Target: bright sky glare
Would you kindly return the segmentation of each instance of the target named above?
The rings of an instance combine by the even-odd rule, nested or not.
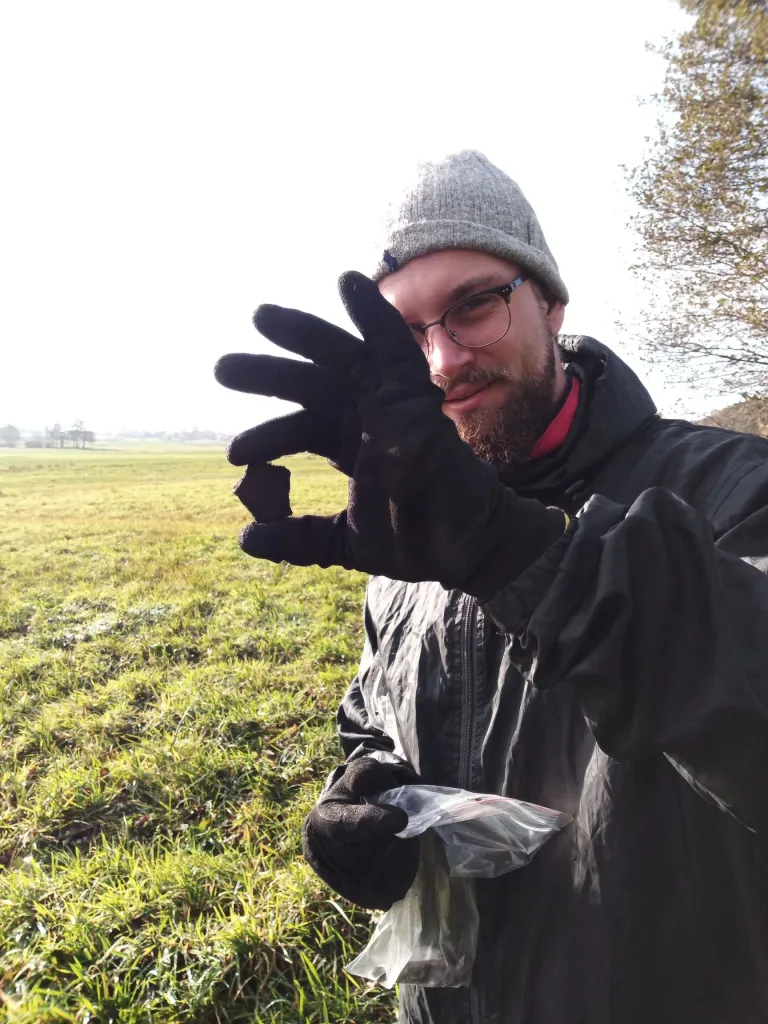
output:
[[[435,0],[393,0],[383,5],[335,0],[326,4],[160,0],[127,2],[28,0],[3,6],[0,15],[0,122],[5,154],[1,169],[0,258],[4,297],[0,310],[0,421],[29,429],[81,419],[94,431],[208,429],[233,433],[282,410],[283,403],[226,392],[211,377],[214,360],[226,351],[275,351],[251,326],[251,311],[264,300],[300,307],[345,324],[335,285],[341,270],[372,268],[370,243],[388,188],[406,162],[463,148],[479,148],[519,182],[536,210],[572,297],[564,330],[590,334],[615,347],[638,370],[665,411],[681,396],[688,412],[696,411],[696,399],[663,387],[663,379],[616,329],[615,319],[638,309],[642,297],[628,270],[632,245],[621,165],[639,161],[656,114],[637,103],[662,84],[663,63],[644,46],[677,34],[686,21],[675,0],[618,3],[614,0],[496,0],[460,7]]]

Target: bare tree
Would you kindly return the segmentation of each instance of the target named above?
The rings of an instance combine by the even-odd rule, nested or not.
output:
[[[83,435],[85,431],[85,426],[83,420],[76,420],[73,425],[69,433],[73,440],[73,447],[84,447],[83,439]]]
[[[8,424],[0,428],[0,445],[10,447],[15,447],[20,438],[20,432],[16,426]]]
[[[60,423],[55,423],[52,428],[45,427],[46,447],[64,447],[65,436]]]

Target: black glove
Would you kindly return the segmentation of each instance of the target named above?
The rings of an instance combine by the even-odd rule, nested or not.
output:
[[[350,476],[354,467],[360,438],[360,429],[353,394],[339,376],[311,363],[266,355],[231,353],[220,358],[214,370],[217,381],[230,389],[283,399],[304,406],[302,410],[261,424],[238,435],[228,444],[227,457],[232,464],[238,466],[270,462],[279,457],[304,452],[312,452],[327,457],[335,467]],[[284,329],[296,340],[298,349],[310,344],[317,333],[330,329],[359,347],[359,339],[309,314],[282,309]],[[253,318],[255,325],[260,329],[258,309]]]
[[[501,483],[494,469],[476,457],[441,410],[443,392],[431,383],[427,364],[400,314],[381,296],[375,284],[361,274],[350,273],[341,278],[340,291],[348,312],[363,336],[363,342],[317,317],[275,306],[261,306],[253,319],[260,332],[280,346],[313,361],[314,367],[288,360],[270,363],[271,376],[257,365],[240,389],[275,394],[280,376],[279,395],[306,403],[301,426],[284,431],[276,420],[241,435],[236,452],[254,462],[296,452],[299,433],[305,449],[333,459],[351,476],[347,509],[333,517],[308,516],[278,519],[253,512],[260,521],[248,525],[241,535],[241,547],[253,556],[300,565],[341,566],[404,581],[434,580],[486,600],[518,575],[565,531],[564,513],[518,497]],[[219,362],[218,378],[231,386],[220,368],[232,369],[231,356]],[[283,508],[288,507],[286,476],[274,485],[284,489]],[[268,504],[270,483],[260,479],[263,501]]]
[[[406,827],[408,819],[403,809],[363,802],[363,798],[370,797],[404,784],[418,782],[418,775],[404,765],[393,768],[368,757],[363,757],[349,764],[339,780],[330,787],[304,821],[303,842],[305,858],[316,873],[334,890],[348,900],[364,908],[385,910],[404,897],[415,878],[419,861],[419,838],[401,839],[395,835]]]
[[[234,390],[276,397],[303,405],[302,410],[263,423],[234,437],[227,447],[227,458],[235,466],[247,466],[246,473],[232,489],[258,522],[267,522],[292,515],[289,500],[290,474],[286,468],[268,465],[273,459],[302,452],[311,452],[326,457],[333,467],[349,476],[353,471],[359,446],[360,432],[359,418],[351,395],[334,375],[310,363],[271,356],[234,353],[223,356],[217,363],[214,372],[219,383]],[[298,335],[326,323],[300,312],[291,331]]]

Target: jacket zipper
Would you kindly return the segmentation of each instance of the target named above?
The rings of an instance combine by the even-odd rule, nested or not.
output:
[[[458,784],[460,788],[470,789],[472,780],[472,755],[474,747],[475,727],[475,703],[476,679],[474,663],[474,653],[477,631],[477,605],[473,598],[466,596],[462,617],[461,651],[462,712]],[[469,1001],[469,1024],[480,1024],[479,992],[471,983],[468,991]]]
[[[474,743],[475,678],[474,665],[474,651],[476,631],[476,619],[477,607],[472,597],[466,596],[462,619],[461,650],[462,713],[458,783],[460,788],[471,789],[472,753]]]

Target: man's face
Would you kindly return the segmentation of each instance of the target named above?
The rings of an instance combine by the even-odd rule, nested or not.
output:
[[[470,444],[479,456],[494,464],[504,477],[526,462],[535,443],[550,421],[553,407],[564,386],[564,372],[557,354],[555,338],[563,322],[564,306],[556,302],[549,311],[530,280],[525,282],[509,296],[510,325],[506,334],[495,343],[483,348],[468,348],[458,345],[439,324],[429,329],[427,342],[421,345],[429,364],[432,380],[446,392],[442,411],[455,422],[461,437]],[[439,319],[448,307],[458,300],[481,291],[509,284],[520,274],[520,268],[502,259],[475,251],[449,250],[418,257],[379,282],[380,291],[409,324],[424,325]]]

